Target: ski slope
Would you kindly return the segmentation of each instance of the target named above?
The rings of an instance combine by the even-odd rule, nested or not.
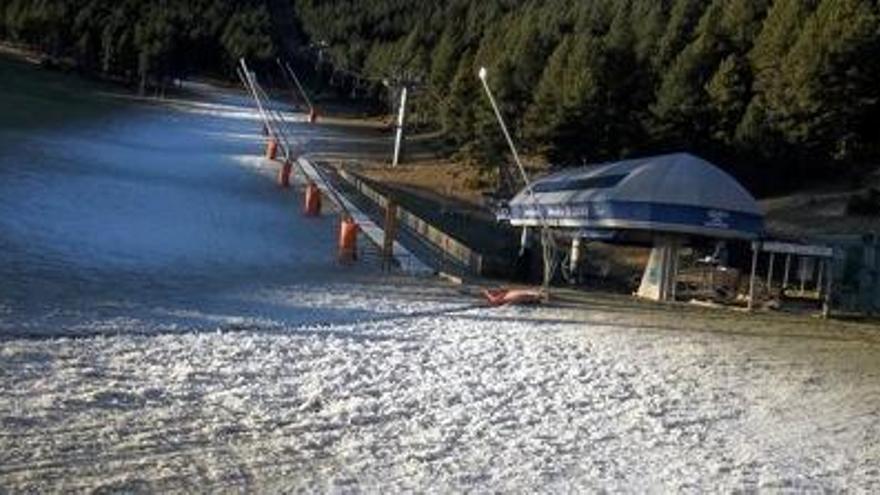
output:
[[[300,304],[335,321],[291,326],[260,324],[198,332],[5,342],[0,357],[4,364],[0,390],[0,484],[14,491],[85,490],[318,492],[375,491],[563,491],[608,490],[634,492],[763,490],[768,491],[877,491],[879,447],[877,341],[827,337],[822,330],[781,338],[758,331],[717,332],[683,328],[673,320],[645,325],[612,310],[582,311],[516,308],[493,310],[472,307],[472,300],[442,287],[387,280],[356,284],[316,284],[256,295],[267,304]],[[305,301],[291,294],[311,293]]]
[[[880,488],[880,340],[870,332],[828,325],[675,313],[614,298],[598,299],[586,310],[557,307],[488,309],[471,296],[437,282],[384,275],[368,264],[349,269],[334,264],[336,218],[306,219],[299,214],[299,195],[273,187],[274,166],[261,159],[262,144],[253,115],[234,96],[210,94],[197,101],[155,105],[135,104],[87,123],[18,134],[9,128],[0,133],[0,406],[0,492],[412,492],[570,492],[837,491],[874,492]]]

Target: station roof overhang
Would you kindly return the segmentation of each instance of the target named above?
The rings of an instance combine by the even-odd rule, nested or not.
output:
[[[753,197],[732,177],[714,165],[693,155],[678,153],[569,169],[537,180],[530,189],[524,189],[499,212],[498,218],[518,227],[542,227],[593,232],[643,232],[735,240],[757,240],[764,232],[763,214]]]

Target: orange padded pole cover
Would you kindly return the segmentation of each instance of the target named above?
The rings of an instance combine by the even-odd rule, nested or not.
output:
[[[283,188],[290,188],[290,179],[292,171],[292,163],[286,160],[283,164],[279,170],[278,175],[277,181],[279,186]]]
[[[339,238],[339,247],[338,258],[341,263],[353,263],[357,257],[357,237],[359,226],[354,220],[349,217],[344,217],[340,225]]]
[[[304,211],[306,216],[318,216],[321,212],[321,193],[315,182],[309,182],[305,191],[305,196]]]
[[[266,147],[265,154],[267,159],[271,160],[275,160],[277,156],[277,152],[278,144],[277,140],[273,137],[268,140]]]

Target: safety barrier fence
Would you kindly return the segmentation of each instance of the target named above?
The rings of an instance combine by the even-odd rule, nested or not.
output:
[[[398,205],[397,212],[398,222],[442,253],[466,268],[471,274],[483,276],[492,274],[488,269],[492,264],[491,260],[423,219],[414,213]],[[339,169],[338,175],[361,194],[372,202],[384,212],[387,208],[390,202],[389,198],[375,189],[359,176],[345,169]]]

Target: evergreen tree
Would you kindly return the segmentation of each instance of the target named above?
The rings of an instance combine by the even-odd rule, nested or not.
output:
[[[541,154],[559,164],[573,164],[674,148],[718,154],[747,163],[764,163],[763,174],[783,176],[812,162],[818,172],[837,164],[876,163],[880,158],[880,25],[878,0],[514,0],[442,0],[434,3],[415,0],[237,0],[0,0],[0,39],[27,44],[50,55],[73,60],[83,69],[147,86],[196,71],[232,76],[236,57],[271,59],[282,45],[297,65],[320,68],[325,80],[317,83],[354,97],[379,98],[387,92],[380,80],[401,78],[418,82],[411,95],[414,120],[442,131],[454,150],[490,167],[510,159],[475,74],[481,64],[490,68],[493,86],[508,124],[528,151]],[[284,20],[285,29],[277,28],[279,11],[296,18]]]
[[[460,37],[457,29],[450,27],[444,30],[431,56],[432,60],[429,81],[430,85],[434,88],[444,88],[449,87],[456,70],[458,59],[460,55],[461,43]]]
[[[534,101],[527,111],[524,118],[524,135],[531,148],[546,155],[550,150],[548,144],[561,125],[563,118],[563,114],[565,91],[564,81],[567,73],[568,59],[574,45],[574,36],[570,35],[564,37],[553,52],[548,61],[537,86],[534,97]]]
[[[482,97],[477,86],[476,73],[474,66],[474,57],[470,52],[466,52],[461,58],[452,81],[448,98],[443,110],[444,127],[447,131],[447,136],[454,145],[462,146],[472,139],[475,120],[474,115],[475,104]]]
[[[659,67],[666,67],[678,56],[691,40],[696,25],[706,6],[705,0],[673,0],[666,29],[658,44],[655,65]]]
[[[735,53],[728,56],[723,60],[707,85],[706,90],[711,105],[712,139],[731,145],[736,139],[737,129],[744,116],[748,102],[751,84],[749,68],[745,59],[740,55]]]
[[[876,111],[880,90],[877,84],[879,74],[878,67],[880,20],[875,3],[869,0],[823,0],[806,22],[797,41],[782,62],[780,92],[767,102],[774,112],[773,119],[789,141],[805,147],[815,148],[836,158],[847,158],[854,145],[855,131],[870,113]]]

